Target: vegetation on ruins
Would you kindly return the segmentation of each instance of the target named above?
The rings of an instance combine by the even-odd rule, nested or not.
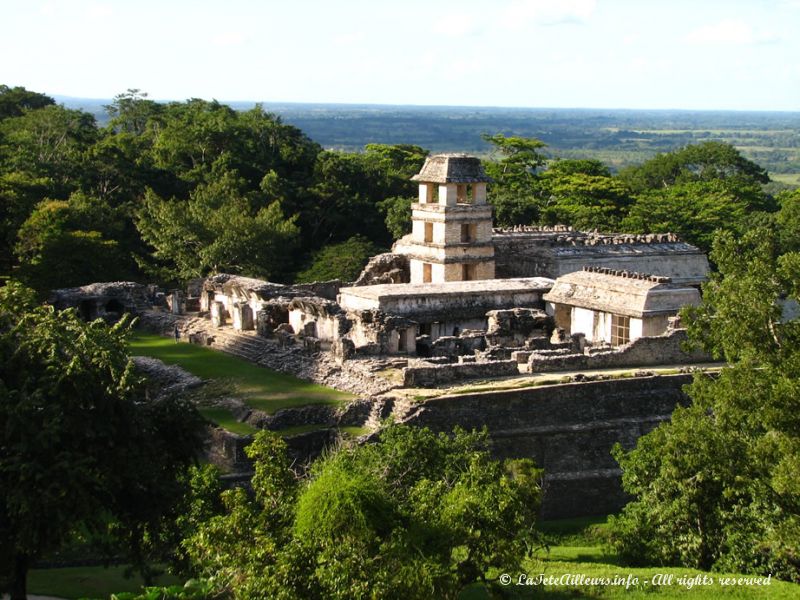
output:
[[[239,598],[455,598],[467,584],[477,581],[486,582],[490,568],[514,569],[533,548],[535,539],[533,528],[540,500],[539,472],[528,459],[498,462],[489,457],[487,432],[436,434],[427,429],[393,426],[384,429],[377,443],[341,447],[313,464],[309,474],[298,481],[290,467],[281,438],[261,431],[247,450],[255,465],[252,496],[240,488],[223,492],[224,513],[206,520],[183,544],[197,574],[213,580],[218,590]]]
[[[33,291],[11,281],[0,289],[0,590],[10,590],[12,600],[24,599],[27,572],[36,560],[60,547],[66,540],[99,539],[114,552],[123,554],[147,580],[152,576],[151,563],[169,557],[182,533],[175,525],[177,517],[184,512],[185,471],[201,448],[201,418],[189,404],[176,397],[148,400],[128,358],[126,339],[131,324],[125,318],[111,328],[101,321],[86,323],[72,310],[58,312],[48,306],[37,306]]]
[[[165,282],[222,271],[282,281],[323,277],[350,279],[366,256],[367,243],[380,250],[408,232],[410,207],[417,190],[409,178],[418,172],[428,151],[414,144],[368,144],[359,152],[324,150],[300,130],[258,107],[238,111],[221,103],[196,100],[158,104],[136,89],[120,94],[105,109],[104,127],[98,127],[92,114],[57,106],[50,97],[20,88],[0,86],[0,275],[18,277],[43,294],[49,289],[115,279],[153,279]],[[700,139],[701,143],[664,153],[615,174],[601,161],[571,158],[551,159],[543,140],[498,132],[475,140],[492,148],[484,167],[494,181],[489,193],[498,226],[563,223],[579,228],[636,233],[672,231],[708,250],[716,228],[741,234],[756,223],[790,231],[793,221],[774,217],[782,205],[764,169],[728,144]]]
[[[689,391],[692,403],[673,412],[672,420],[639,439],[636,449],[627,453],[616,447],[615,456],[623,468],[623,486],[635,498],[613,522],[613,544],[622,555],[635,563],[691,566],[695,568],[763,573],[800,583],[800,486],[796,475],[800,464],[800,320],[785,317],[785,303],[800,299],[800,253],[782,252],[774,234],[767,228],[747,232],[740,238],[729,232],[718,235],[711,255],[720,269],[703,288],[703,306],[684,310],[691,338],[728,364],[716,378],[698,374]]]

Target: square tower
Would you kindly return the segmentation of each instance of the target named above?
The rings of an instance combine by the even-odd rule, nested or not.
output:
[[[411,283],[434,283],[486,279],[493,279],[495,275],[494,250],[492,239],[492,207],[486,201],[486,187],[490,179],[485,173],[479,159],[463,154],[441,154],[428,157],[419,174],[411,178],[419,183],[419,202],[412,204],[412,231],[395,250],[409,256]]]

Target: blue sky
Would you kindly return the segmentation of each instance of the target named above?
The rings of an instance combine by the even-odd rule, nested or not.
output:
[[[313,0],[0,0],[0,82],[53,94],[107,99],[129,88],[140,88],[156,99],[214,98],[226,100],[542,107],[800,110],[800,0],[405,0],[401,1]]]

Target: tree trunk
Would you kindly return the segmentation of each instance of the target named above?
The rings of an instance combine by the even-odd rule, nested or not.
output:
[[[29,565],[29,560],[27,555],[21,554],[16,554],[14,558],[13,572],[10,589],[10,600],[27,600],[27,576]]]

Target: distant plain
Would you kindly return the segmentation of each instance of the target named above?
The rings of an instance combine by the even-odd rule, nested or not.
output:
[[[454,151],[487,156],[491,148],[480,135],[500,133],[507,135],[538,138],[548,145],[547,152],[553,158],[590,158],[600,160],[614,170],[643,162],[657,153],[670,151],[692,143],[713,140],[731,143],[748,158],[763,166],[776,181],[794,185],[800,184],[800,112],[765,112],[599,109],[520,108],[269,103],[264,102],[264,109],[280,116],[285,122],[296,126],[325,148],[357,152],[369,143],[396,144],[415,144],[434,152]],[[78,108],[94,114],[100,124],[108,121],[102,105],[111,103],[110,99],[85,99],[56,96],[56,100],[70,108]],[[221,101],[238,110],[246,110],[254,106],[253,102]]]

